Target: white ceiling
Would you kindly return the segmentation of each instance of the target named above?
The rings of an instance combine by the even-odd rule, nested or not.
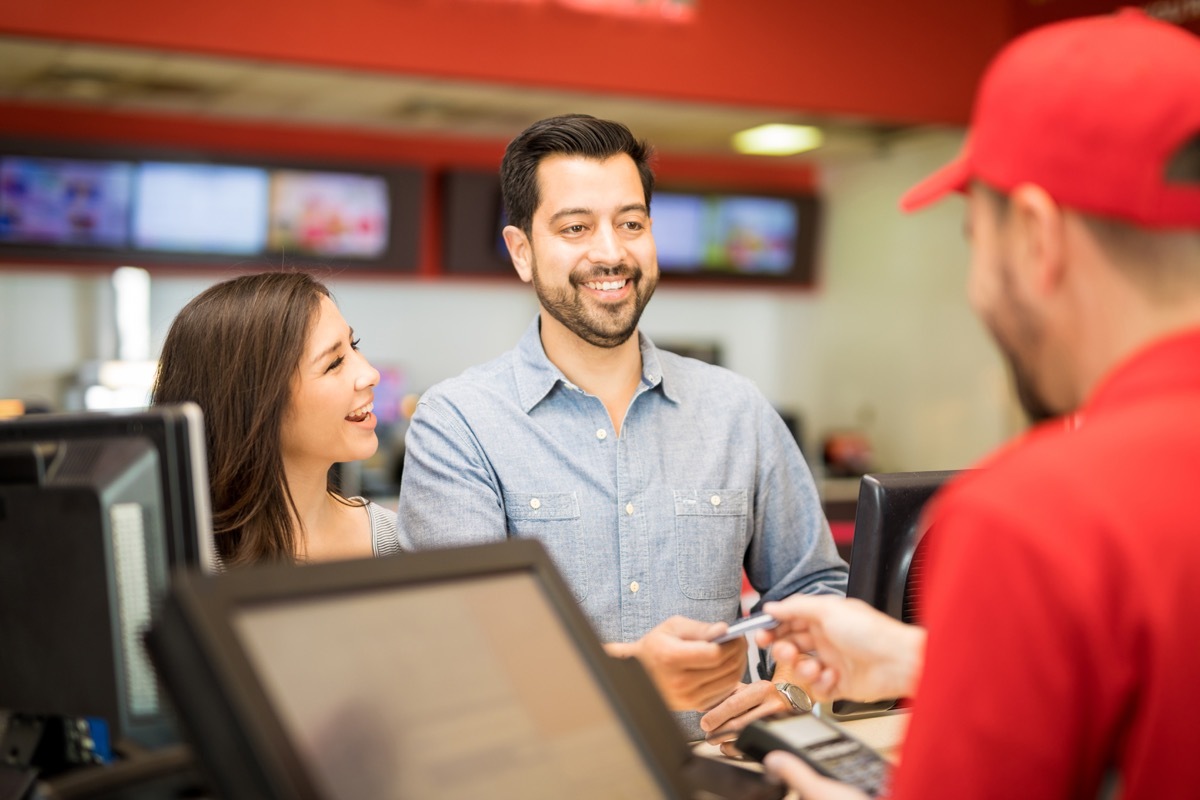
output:
[[[96,108],[160,112],[385,131],[507,140],[536,120],[559,113],[580,111],[622,121],[665,153],[733,156],[729,141],[733,132],[768,122],[816,123],[826,131],[826,146],[809,158],[819,161],[833,160],[879,147],[904,129],[864,121],[820,119],[790,111],[577,93],[346,70],[37,39],[0,37],[0,100],[77,105]]]

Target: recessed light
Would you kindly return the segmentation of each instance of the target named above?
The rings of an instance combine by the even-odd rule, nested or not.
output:
[[[821,129],[811,126],[780,124],[766,124],[738,132],[731,137],[734,149],[742,154],[783,156],[796,154],[817,148],[822,145],[823,137]]]

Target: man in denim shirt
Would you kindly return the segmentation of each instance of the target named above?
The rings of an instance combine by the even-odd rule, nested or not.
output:
[[[649,148],[618,123],[572,114],[537,122],[510,143],[501,166],[502,190],[510,222],[503,233],[517,273],[536,288],[541,311],[514,350],[430,389],[422,398],[408,428],[399,511],[403,544],[413,549],[484,543],[512,536],[538,538],[548,550],[612,655],[639,657],[673,709],[693,712],[680,718],[686,733],[694,737],[789,707],[796,702],[769,680],[743,684],[747,649],[743,639],[719,646],[706,641],[739,615],[742,568],[765,601],[797,593],[845,593],[846,564],[838,557],[807,465],[780,417],[751,382],[724,369],[658,350],[636,327],[659,277],[649,209],[653,185]]]

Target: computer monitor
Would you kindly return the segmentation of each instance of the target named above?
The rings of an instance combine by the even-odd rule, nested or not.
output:
[[[202,413],[195,403],[185,403],[171,406],[159,406],[145,411],[114,413],[37,414],[0,421],[0,444],[69,441],[83,439],[124,439],[138,436],[149,441],[158,454],[158,465],[167,523],[165,532],[168,562],[173,565],[196,566],[206,571],[214,571],[216,551],[211,532],[210,494]]]
[[[638,662],[609,658],[539,541],[512,540],[494,544],[405,554],[387,558],[313,564],[300,569],[272,564],[211,576],[179,575],[148,638],[151,653],[214,788],[220,796],[270,798],[573,798],[781,797],[784,792],[755,773],[694,754]]]
[[[171,565],[198,569],[211,562],[212,545],[202,419],[199,408],[190,404],[127,414],[40,415],[0,421],[0,637],[5,655],[0,660],[0,708],[18,715],[97,719],[114,742],[127,739],[146,748],[177,741],[172,721],[166,711],[151,664],[140,639],[165,592]]]
[[[866,474],[862,477],[857,502],[847,590],[847,596],[860,599],[898,620],[908,623],[916,622],[915,597],[923,575],[923,551],[921,544],[925,531],[922,522],[922,510],[927,502],[958,470]],[[831,707],[832,716],[846,718],[889,710],[896,705],[896,700],[884,700],[876,703],[834,702]]]

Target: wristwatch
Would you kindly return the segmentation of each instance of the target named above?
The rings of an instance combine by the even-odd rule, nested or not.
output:
[[[788,682],[779,682],[774,684],[776,689],[780,692],[790,705],[793,712],[804,712],[812,710],[812,704],[811,700],[805,691],[801,686]]]

